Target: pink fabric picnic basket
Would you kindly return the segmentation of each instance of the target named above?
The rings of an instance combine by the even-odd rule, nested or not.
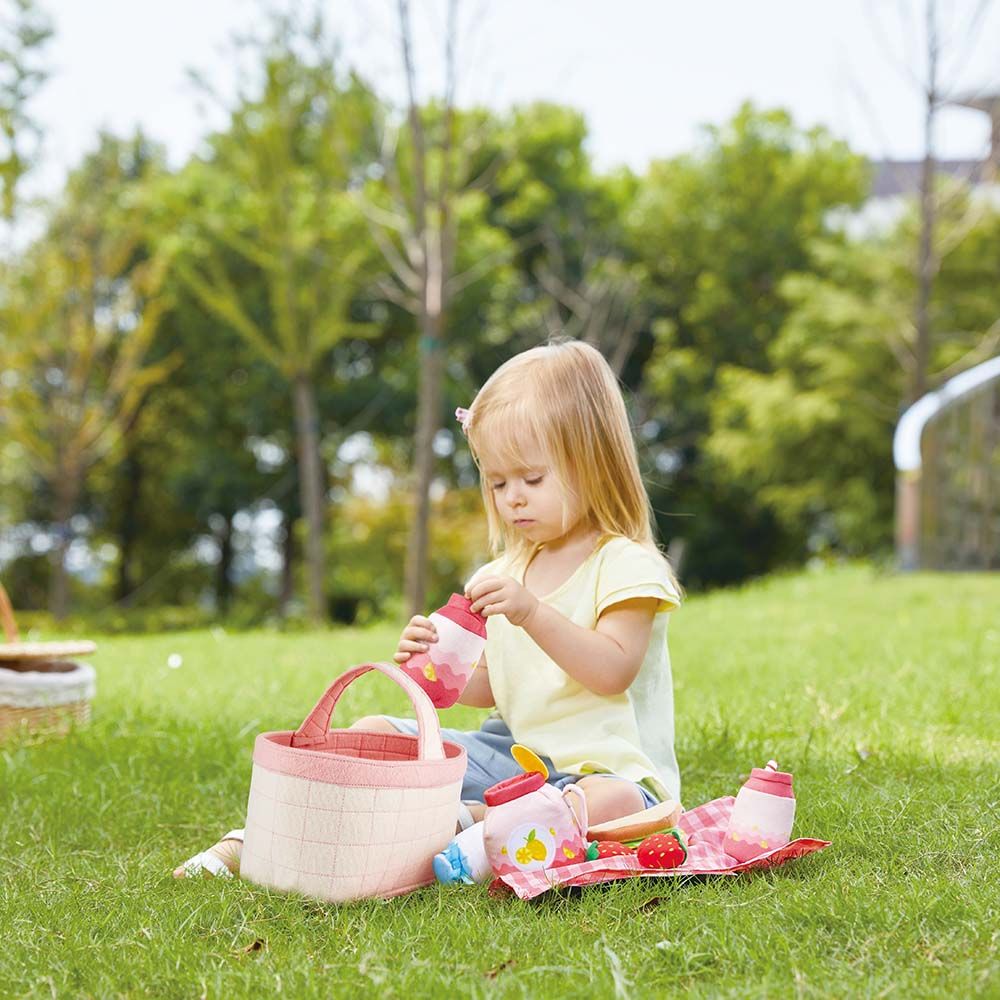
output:
[[[467,764],[465,748],[442,739],[436,711],[426,693],[396,665],[371,662],[349,669],[332,684],[297,730],[262,733],[256,738],[240,875],[256,884],[335,902],[400,894],[433,882],[432,859],[455,835],[462,783]],[[418,726],[418,736],[329,728],[337,701],[349,683],[371,670],[378,670],[400,685],[412,701]]]

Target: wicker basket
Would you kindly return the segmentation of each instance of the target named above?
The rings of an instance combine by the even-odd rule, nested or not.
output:
[[[92,653],[97,647],[90,641],[34,643],[20,642],[12,607],[6,592],[0,584],[0,617],[6,641],[0,644],[0,741],[19,735],[63,734],[75,725],[85,724],[90,718],[90,705],[96,689],[96,674],[89,664],[75,662],[70,657]]]

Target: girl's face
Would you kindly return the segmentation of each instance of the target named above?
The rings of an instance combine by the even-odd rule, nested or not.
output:
[[[532,449],[525,452],[520,463],[512,465],[500,462],[483,462],[482,475],[491,492],[501,519],[526,538],[535,543],[549,542],[562,537],[578,519],[571,508],[567,512],[564,494],[550,462],[541,452]]]

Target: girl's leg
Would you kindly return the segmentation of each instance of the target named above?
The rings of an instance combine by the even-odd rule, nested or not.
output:
[[[182,878],[189,875],[238,876],[243,845],[243,829],[232,831],[210,848],[194,856],[173,871],[174,878]]]
[[[358,720],[350,728],[356,728],[370,731],[395,733],[401,731],[398,724],[400,720],[395,725],[383,716],[369,716]],[[460,815],[459,830],[482,819],[485,813],[485,803],[472,800],[466,800],[462,804],[468,812],[467,816]]]
[[[588,825],[592,826],[638,812],[647,808],[649,804],[639,787],[631,781],[623,780],[619,777],[604,775],[588,775],[579,779],[576,784],[584,794],[587,803]]]
[[[456,829],[457,834],[479,822],[485,814],[485,804],[479,800],[482,791],[470,781],[468,773],[463,788],[463,799],[460,805],[458,825]],[[416,721],[409,719],[404,719],[382,716],[369,716],[359,720],[350,727],[379,732],[403,732],[412,735],[416,735]],[[444,738],[463,743],[472,757],[474,743],[469,743],[475,734],[446,729],[441,731]],[[466,795],[476,796],[476,798],[465,798]]]
[[[484,790],[494,783],[521,773],[521,767],[513,759],[509,750],[515,741],[505,723],[497,717],[489,717],[479,731],[465,732],[448,729],[442,730],[443,738],[463,744],[468,754],[468,768],[462,794],[463,801],[477,822],[483,818],[486,807],[482,801]],[[646,796],[636,784],[619,776],[594,774],[574,779],[587,799],[589,825],[594,825],[644,810],[654,801]],[[415,720],[373,716],[358,721],[355,726],[380,731],[399,731],[415,734],[417,730]],[[573,777],[557,772],[550,759],[542,758],[550,770],[550,779],[558,788]]]
[[[479,730],[467,731],[445,728],[441,730],[442,739],[462,745],[467,751],[467,766],[460,798],[471,810],[475,819],[480,819],[485,809],[483,803],[485,790],[500,781],[521,773],[522,769],[509,753],[514,741],[509,731],[500,718],[488,717]],[[388,723],[392,728],[388,731],[396,731],[411,735],[417,735],[417,725],[415,719],[387,716],[376,716],[360,721],[373,724],[377,722]]]
[[[359,719],[348,728],[379,732],[396,733],[400,730],[395,726],[384,716],[370,716]]]

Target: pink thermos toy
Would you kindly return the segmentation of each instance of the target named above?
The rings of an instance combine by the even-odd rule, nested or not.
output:
[[[574,784],[567,785],[562,791],[547,783],[545,774],[534,771],[510,778],[487,789],[484,794],[487,809],[483,832],[486,856],[496,875],[547,869],[584,861],[586,857],[587,810],[583,792]],[[571,795],[576,797],[576,810],[572,809],[567,800]]]
[[[428,616],[435,626],[438,638],[426,652],[412,654],[409,659],[400,665],[402,670],[419,683],[437,708],[448,708],[457,701],[482,656],[486,641],[486,621],[484,617],[471,611],[471,601],[460,594],[452,594],[447,604]]]
[[[726,853],[743,863],[768,851],[781,847],[789,842],[794,821],[795,807],[791,773],[779,772],[777,763],[771,759],[765,768],[754,768],[750,776],[737,795],[723,846]]]

